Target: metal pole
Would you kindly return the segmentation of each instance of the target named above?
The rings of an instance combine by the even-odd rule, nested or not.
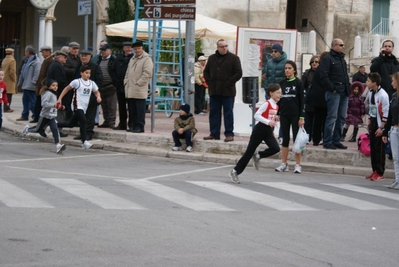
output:
[[[186,21],[185,45],[185,50],[184,73],[184,99],[185,103],[190,104],[193,108],[194,104],[194,91],[195,93],[194,84],[194,74],[195,52],[195,21]]]
[[[93,0],[93,32],[93,37],[92,44],[93,42],[92,48],[93,46],[93,51],[96,51],[97,43],[97,39],[96,41],[97,35],[97,29],[96,25],[97,15],[97,0]]]
[[[88,15],[85,15],[84,18],[84,49],[87,49],[88,45]]]
[[[155,132],[154,131],[155,114],[155,94],[156,90],[157,74],[155,73],[156,65],[156,20],[154,20],[153,23],[153,29],[152,52],[152,59],[154,68],[153,71],[152,83],[151,90],[151,133]]]

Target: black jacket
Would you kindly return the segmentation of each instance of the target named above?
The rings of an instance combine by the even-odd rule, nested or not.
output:
[[[326,108],[327,106],[325,98],[325,92],[326,92],[325,88],[321,85],[320,76],[320,71],[319,66],[314,73],[311,85],[307,88],[306,97],[305,103],[311,107]]]
[[[116,88],[116,82],[117,80],[115,67],[116,63],[116,57],[113,55],[110,56],[108,63],[108,71],[110,75],[112,82],[112,83]],[[100,56],[99,59],[97,63],[99,66],[102,59]],[[103,84],[102,86],[107,86],[107,84]],[[100,86],[99,88],[101,88]]]
[[[118,94],[119,93],[124,93],[124,80],[126,72],[129,62],[133,55],[133,53],[125,57],[125,54],[122,55],[116,58],[115,69],[116,75],[116,79],[114,83],[115,87],[116,86]]]
[[[327,90],[333,92],[335,91],[343,95],[349,96],[350,92],[350,86],[349,79],[347,71],[347,64],[344,58],[345,54],[337,52],[331,49],[329,53],[322,58],[320,64],[316,70],[319,71],[321,85]]]
[[[58,95],[60,95],[63,89],[68,85],[67,83],[66,74],[65,70],[63,66],[58,60],[54,60],[52,64],[49,66],[46,77],[46,85],[50,78],[51,79],[56,80],[58,84],[58,91],[57,89]]]
[[[395,56],[393,55],[388,56],[388,55],[383,56],[381,53],[378,57],[374,58],[371,62],[370,71],[373,72],[377,72],[380,74],[381,78],[381,86],[388,94],[391,100],[392,95],[395,91],[396,90],[392,88],[390,75],[391,75],[399,71],[399,63]]]
[[[366,83],[368,76],[368,75],[365,71],[363,74],[359,71],[355,73],[352,78],[352,82],[358,81],[364,84]]]

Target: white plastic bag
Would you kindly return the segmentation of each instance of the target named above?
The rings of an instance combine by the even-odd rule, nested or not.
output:
[[[300,127],[298,131],[292,151],[297,154],[301,153],[304,148],[308,142],[309,136],[305,130],[304,127]]]

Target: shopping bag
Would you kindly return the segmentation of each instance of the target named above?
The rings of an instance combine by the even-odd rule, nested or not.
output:
[[[358,149],[362,154],[366,156],[370,156],[371,152],[370,145],[370,141],[369,134],[367,133],[363,133],[365,134],[361,134],[358,139]]]
[[[304,128],[305,127],[300,127],[297,134],[292,151],[297,154],[301,153],[304,148],[306,145],[309,139],[309,136]]]

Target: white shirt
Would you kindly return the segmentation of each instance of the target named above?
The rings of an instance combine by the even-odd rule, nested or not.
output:
[[[81,78],[73,80],[69,85],[74,89],[74,92],[72,101],[71,106],[72,110],[75,110],[80,109],[84,111],[85,114],[90,100],[91,93],[98,90],[98,87],[95,82],[89,79],[90,80],[85,81]]]

